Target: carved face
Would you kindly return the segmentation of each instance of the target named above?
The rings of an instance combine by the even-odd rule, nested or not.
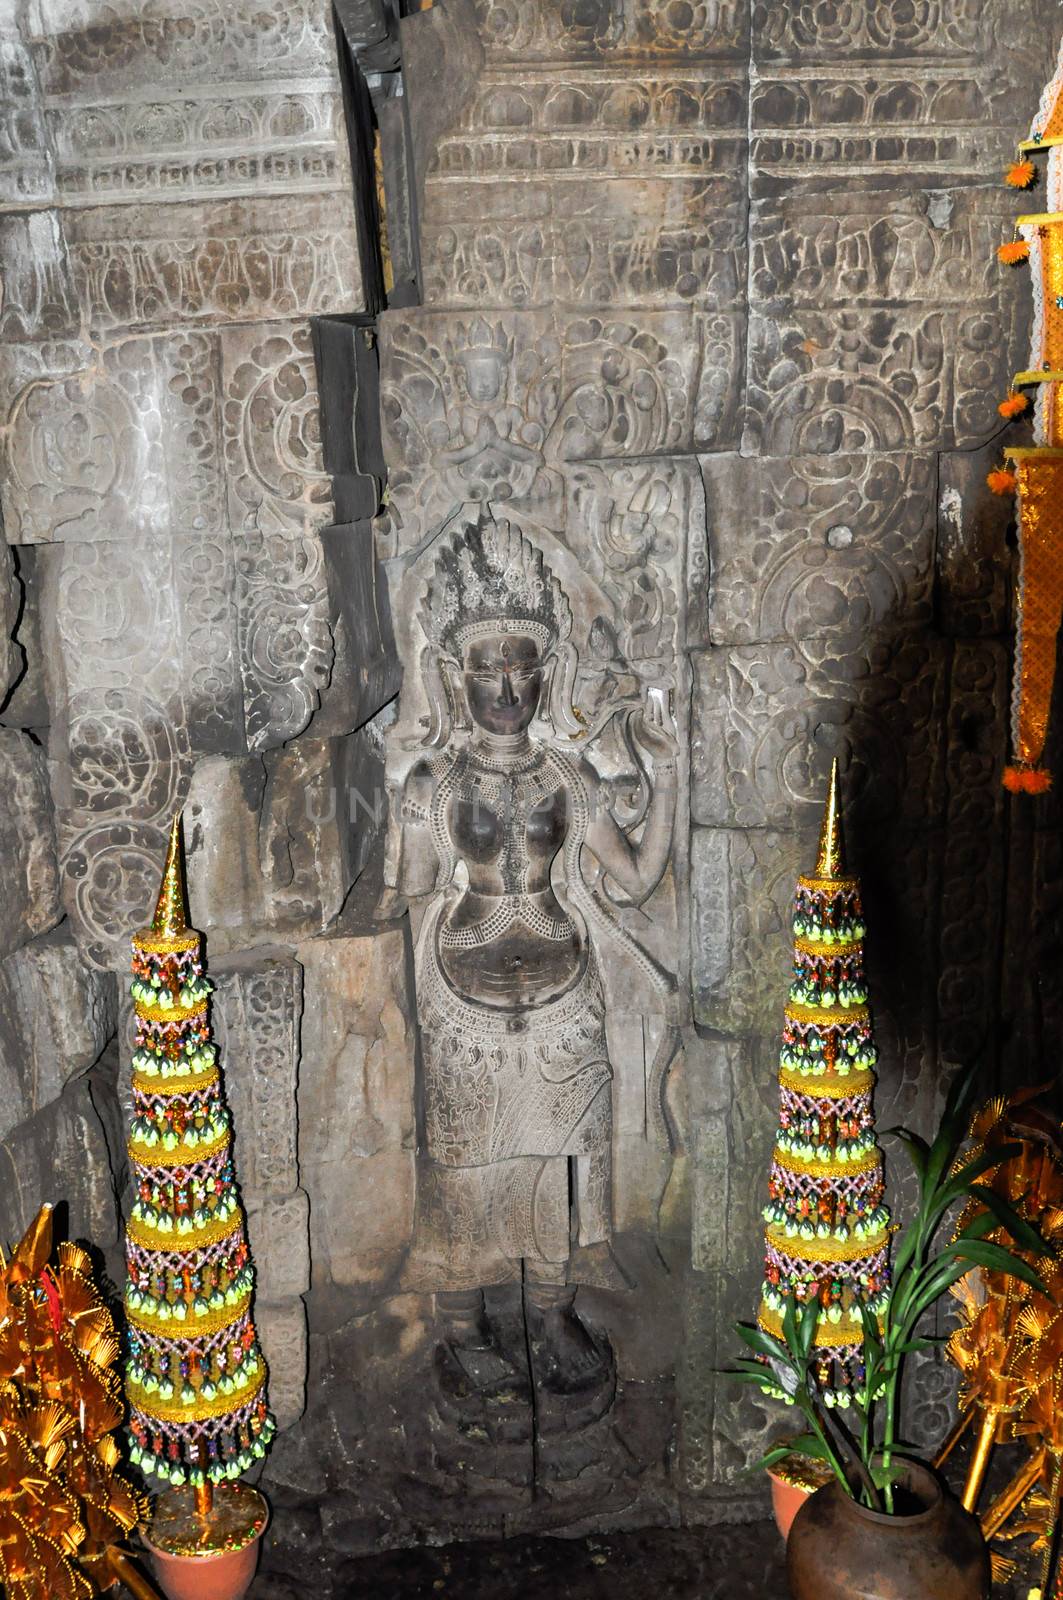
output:
[[[543,667],[538,642],[527,634],[498,633],[472,642],[465,651],[463,665],[464,683],[470,715],[477,726],[494,735],[516,735],[526,730],[536,714],[542,689]]]
[[[494,351],[467,353],[464,362],[467,391],[470,399],[475,403],[480,404],[491,402],[497,398],[501,389],[503,370],[503,359]]]

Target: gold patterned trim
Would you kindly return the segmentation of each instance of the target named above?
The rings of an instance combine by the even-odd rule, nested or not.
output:
[[[1057,135],[1021,141],[1018,146],[1019,152],[1034,153],[1056,147],[1063,143],[1063,136]]]
[[[132,1076],[133,1088],[146,1095],[161,1098],[175,1097],[184,1094],[209,1088],[219,1081],[220,1075],[216,1065],[198,1074],[175,1077],[147,1076],[135,1071]]]
[[[208,1160],[226,1146],[231,1140],[231,1132],[227,1129],[210,1143],[191,1146],[180,1143],[174,1150],[156,1150],[143,1151],[136,1139],[131,1139],[129,1143],[130,1154],[137,1165],[149,1167],[187,1167]]]
[[[821,1318],[816,1328],[814,1344],[819,1347],[863,1346],[863,1324],[854,1323],[850,1316],[844,1316],[839,1323],[833,1324]],[[779,1340],[783,1338],[782,1316],[762,1304],[758,1312],[758,1323],[763,1330]]]
[[[859,889],[859,880],[854,876],[844,876],[827,878],[814,876],[800,876],[797,880],[799,887],[817,891],[826,890],[837,891],[842,890],[849,891]]]
[[[816,957],[840,955],[846,955],[862,947],[863,941],[859,939],[834,940],[830,943],[820,940],[811,939],[805,936],[795,936],[793,942],[795,949]]]
[[[1020,371],[1013,376],[1012,387],[1017,387],[1048,382],[1058,382],[1063,380],[1063,371],[1043,368]]]
[[[138,1019],[166,1023],[182,1023],[201,1018],[206,1021],[208,1003],[205,999],[190,1007],[176,1005],[166,1008],[135,1001],[135,1008]]]
[[[1022,461],[1028,458],[1055,459],[1063,458],[1063,447],[1043,447],[1039,446],[1029,447],[1006,445],[1003,448],[1003,453],[1009,460]]]
[[[187,1406],[160,1401],[157,1396],[147,1394],[138,1383],[128,1382],[127,1395],[131,1407],[148,1419],[177,1423],[206,1421],[253,1404],[264,1386],[265,1373],[261,1371],[257,1380],[243,1391],[236,1391],[228,1395],[219,1395],[214,1401],[204,1402],[197,1398],[196,1404]]]
[[[817,1178],[859,1176],[871,1171],[881,1165],[881,1153],[876,1146],[859,1161],[844,1162],[812,1160],[807,1162],[799,1161],[775,1147],[773,1159],[780,1166],[796,1175],[812,1176]]]
[[[782,1254],[796,1260],[827,1263],[851,1262],[875,1256],[889,1244],[889,1230],[884,1227],[871,1236],[843,1241],[832,1238],[808,1240],[800,1237],[789,1238],[770,1225],[766,1230],[767,1241]]]
[[[811,1074],[803,1075],[791,1069],[781,1068],[779,1072],[779,1082],[782,1087],[812,1099],[844,1099],[872,1092],[875,1081],[875,1074],[867,1069],[855,1069],[845,1076],[834,1073],[825,1073],[818,1076]]]
[[[145,929],[132,936],[133,949],[140,952],[155,954],[173,954],[196,949],[201,941],[201,935],[194,931],[173,935],[156,934],[150,929]]]
[[[1015,226],[1030,225],[1048,225],[1063,223],[1063,212],[1043,212],[1019,215],[1015,220]]]
[[[156,1230],[149,1230],[134,1217],[130,1217],[126,1231],[129,1238],[144,1250],[166,1253],[181,1253],[197,1251],[218,1242],[239,1231],[245,1225],[241,1206],[237,1206],[234,1212],[221,1222],[213,1222],[195,1232],[182,1234],[175,1231],[163,1234]]]
[[[870,1015],[867,1005],[830,1008],[811,1007],[791,1002],[785,1006],[785,1015],[789,1020],[839,1027],[855,1022],[868,1022]]]
[[[235,1324],[243,1318],[250,1308],[251,1292],[249,1288],[235,1304],[214,1310],[203,1316],[197,1316],[190,1310],[184,1320],[175,1318],[161,1319],[133,1309],[126,1304],[127,1319],[145,1331],[161,1337],[192,1339],[210,1335],[231,1324]]]

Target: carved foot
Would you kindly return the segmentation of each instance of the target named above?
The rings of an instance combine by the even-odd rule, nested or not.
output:
[[[613,1382],[612,1354],[607,1343],[599,1342],[581,1321],[574,1308],[575,1289],[531,1284],[525,1294],[533,1376],[538,1393],[562,1396],[587,1394]]]
[[[439,1295],[436,1301],[447,1322],[446,1336],[436,1348],[434,1362],[441,1407],[463,1425],[479,1424],[493,1437],[503,1438],[514,1432],[522,1437],[527,1431],[528,1423],[519,1419],[521,1413],[527,1414],[531,1399],[530,1381],[522,1350],[511,1355],[486,1317],[481,1291]]]

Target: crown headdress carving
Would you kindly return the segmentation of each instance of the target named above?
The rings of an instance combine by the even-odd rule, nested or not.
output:
[[[513,350],[513,338],[507,335],[501,321],[492,326],[487,320],[480,316],[467,326],[458,323],[454,339],[447,341],[448,354],[453,361],[463,362],[471,358],[493,356],[508,362]]]
[[[466,525],[442,551],[423,597],[420,619],[428,640],[447,653],[459,657],[468,642],[501,631],[528,633],[537,639],[544,655],[567,637],[571,629],[571,612],[558,582],[544,565],[540,552],[511,523],[482,514],[477,523]]]

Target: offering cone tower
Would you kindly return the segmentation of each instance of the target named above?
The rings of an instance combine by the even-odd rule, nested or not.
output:
[[[787,1301],[820,1302],[821,1316],[817,1331],[817,1374],[826,1403],[848,1405],[852,1385],[861,1383],[863,1330],[858,1301],[874,1312],[883,1307],[888,1293],[889,1214],[883,1203],[882,1155],[875,1141],[872,1102],[875,1056],[863,966],[864,925],[858,880],[845,872],[836,761],[832,768],[814,875],[799,878],[793,911],[794,967],[780,1055],[780,1113],[766,1208],[766,1259],[759,1322],[778,1338]]]
[[[267,1410],[265,1365],[258,1346],[251,1311],[253,1277],[245,1226],[234,1177],[230,1115],[225,1103],[208,1016],[209,985],[203,973],[200,935],[187,927],[179,818],[174,819],[158,902],[151,926],[133,936],[133,994],[137,1027],[132,1080],[134,1113],[128,1143],[137,1194],[128,1225],[126,1309],[129,1327],[126,1393],[130,1408],[131,1460],[164,1485],[194,1485],[200,1512],[210,1511],[211,1484],[237,1478],[264,1454],[274,1427]]]

